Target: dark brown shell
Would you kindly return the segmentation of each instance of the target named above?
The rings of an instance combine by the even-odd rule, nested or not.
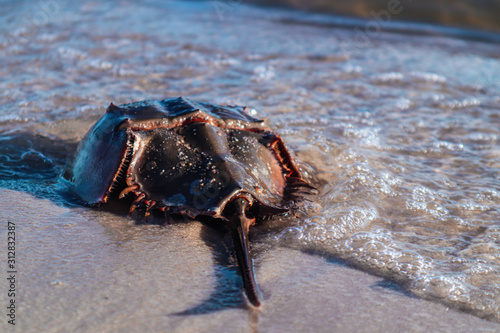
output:
[[[179,214],[193,218],[207,216],[224,221],[227,225],[232,237],[248,300],[255,306],[260,305],[250,253],[248,230],[260,217],[288,210],[298,196],[311,187],[303,180],[295,163],[280,137],[269,129],[262,121],[251,116],[245,107],[212,105],[180,97],[161,101],[144,101],[118,106],[111,104],[106,113],[90,130],[78,146],[74,159],[68,163],[64,175],[72,193],[86,203],[93,205],[106,203],[110,198],[134,197],[130,212],[140,205],[146,209],[146,217],[153,208],[172,214]]]
[[[118,106],[111,104],[106,113],[88,133],[79,145],[75,158],[67,167],[65,176],[70,182],[73,193],[86,203],[93,204],[105,203],[114,194],[131,192],[138,198],[137,205],[147,202],[149,206],[166,209],[174,213],[182,213],[194,217],[201,214],[219,218],[227,203],[237,196],[250,195],[257,203],[263,215],[288,209],[296,191],[302,184],[307,187],[281,138],[264,125],[263,121],[252,117],[244,107],[232,106],[221,106],[198,102],[181,97],[160,101],[144,101]],[[126,178],[126,190],[121,182],[122,178]]]

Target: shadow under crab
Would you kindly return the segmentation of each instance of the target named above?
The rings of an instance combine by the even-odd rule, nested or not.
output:
[[[252,117],[245,107],[213,105],[180,97],[158,101],[145,101],[117,106],[110,104],[106,113],[90,130],[78,146],[74,159],[67,164],[63,177],[67,181],[69,190],[82,201],[91,205],[105,204],[114,199],[132,198],[130,214],[138,207],[144,209],[146,219],[153,210],[164,212],[166,216],[183,216],[189,219],[212,219],[226,225],[233,241],[237,259],[248,301],[255,306],[260,305],[248,240],[249,228],[264,217],[288,211],[300,197],[312,188],[302,177],[282,139],[265,125],[263,121]]]

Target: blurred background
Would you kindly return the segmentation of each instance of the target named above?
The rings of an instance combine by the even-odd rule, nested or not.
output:
[[[362,0],[358,1],[344,0],[247,0],[247,2],[265,5],[285,6],[303,10],[352,16],[370,19],[375,18],[387,19],[387,14],[397,15],[397,20],[401,20],[428,23],[435,23],[455,27],[463,27],[500,32],[500,0],[494,0],[437,0],[433,1],[407,0]]]

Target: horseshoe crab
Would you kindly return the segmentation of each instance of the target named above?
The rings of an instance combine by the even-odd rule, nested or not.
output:
[[[144,210],[146,218],[154,210],[164,211],[166,215],[174,214],[186,216],[190,219],[209,217],[226,224],[230,232],[248,301],[255,306],[260,305],[248,240],[249,228],[260,218],[289,210],[297,199],[312,188],[303,178],[281,138],[267,127],[262,121],[251,116],[246,107],[213,105],[180,97],[158,101],[143,101],[117,106],[111,104],[104,115],[89,131],[79,144],[74,159],[67,164],[63,177],[67,182],[72,193],[87,204],[94,205],[104,204],[113,198],[133,197],[130,213],[139,207]]]

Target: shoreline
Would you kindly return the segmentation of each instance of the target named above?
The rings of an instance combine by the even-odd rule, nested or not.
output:
[[[213,234],[204,235],[202,224],[194,223],[167,227],[136,225],[128,218],[89,208],[66,208],[44,199],[38,199],[26,193],[3,189],[3,194],[0,200],[0,222],[12,221],[16,223],[18,236],[19,284],[17,326],[24,332],[70,330],[112,332],[126,328],[130,333],[147,329],[152,330],[216,332],[230,328],[234,331],[271,331],[281,329],[293,332],[308,330],[319,332],[401,331],[468,332],[472,331],[495,332],[500,328],[500,324],[487,321],[462,312],[449,309],[444,305],[410,296],[394,288],[383,279],[325,259],[318,255],[280,247],[272,248],[257,255],[256,272],[265,300],[262,309],[251,311],[241,307],[243,303],[237,300],[205,313],[180,315],[183,311],[203,304],[223,284],[238,281],[238,275],[225,271],[228,276],[216,277],[221,268],[207,242],[216,241],[218,236]],[[222,290],[230,299],[242,294],[236,287],[223,286]],[[0,291],[0,302],[5,305],[7,293]],[[7,323],[4,319],[0,325],[5,331]],[[6,234],[6,228],[2,228],[2,239]]]

